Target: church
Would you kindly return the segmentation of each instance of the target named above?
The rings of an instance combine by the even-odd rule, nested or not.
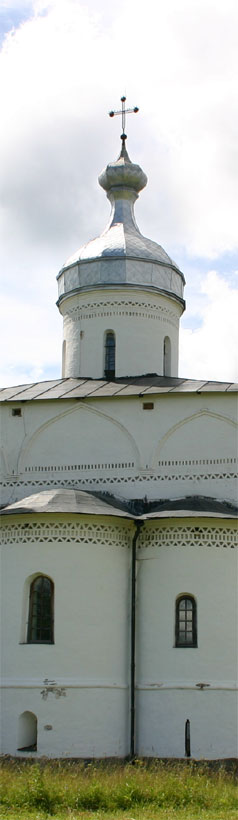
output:
[[[1,666],[1,753],[16,757],[85,758],[236,758],[238,749],[238,692],[237,473],[237,387],[234,383],[178,378],[179,323],[184,307],[184,274],[160,245],[142,235],[135,221],[134,204],[148,180],[143,170],[129,158],[123,131],[120,155],[98,177],[111,205],[110,222],[102,234],[72,254],[58,274],[58,308],[63,318],[62,377],[51,381],[1,389],[1,561],[2,583]]]

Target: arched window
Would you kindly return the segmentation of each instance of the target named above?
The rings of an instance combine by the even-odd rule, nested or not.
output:
[[[163,354],[163,375],[168,377],[171,376],[171,343],[170,339],[167,335],[164,339]]]
[[[175,640],[175,647],[197,647],[197,620],[196,603],[194,597],[191,595],[184,594],[179,597],[176,602],[176,617]]]
[[[115,335],[113,331],[107,331],[105,335],[105,365],[104,374],[106,379],[111,379],[115,378],[115,352],[116,344]]]
[[[54,589],[53,582],[47,577],[39,574],[33,581],[30,587],[29,610],[27,642],[30,643],[53,643],[53,595]]]
[[[29,711],[25,711],[25,712],[21,714],[19,718],[18,735],[18,751],[31,752],[37,750],[37,718],[35,714]]]

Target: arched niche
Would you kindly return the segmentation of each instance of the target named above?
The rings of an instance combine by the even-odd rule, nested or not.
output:
[[[216,465],[216,472],[219,472],[219,464],[223,465],[232,463],[236,449],[236,425],[231,419],[206,410],[202,410],[193,415],[182,419],[175,425],[168,430],[153,451],[153,467],[170,466],[178,467],[185,466],[209,466],[209,470],[213,471]]]
[[[20,472],[52,472],[61,478],[62,469],[71,472],[79,469],[82,476],[87,467],[90,472],[96,469],[100,471],[114,469],[117,462],[132,463],[137,466],[140,462],[139,452],[135,440],[126,427],[108,415],[92,408],[87,405],[78,404],[70,411],[59,415],[45,424],[25,443],[25,447],[20,456],[18,468]]]
[[[21,714],[19,718],[18,731],[18,751],[27,752],[33,752],[37,750],[37,718],[35,714],[30,711],[26,711]]]

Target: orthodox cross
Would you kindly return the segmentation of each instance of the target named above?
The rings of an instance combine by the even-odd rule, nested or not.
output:
[[[127,135],[125,134],[125,130],[126,114],[132,113],[136,113],[140,110],[139,109],[138,107],[130,108],[125,109],[125,105],[126,97],[122,95],[121,100],[122,106],[121,110],[115,111],[110,111],[108,116],[112,117],[116,115],[121,115],[122,117],[122,131],[121,138],[124,145],[127,138]]]

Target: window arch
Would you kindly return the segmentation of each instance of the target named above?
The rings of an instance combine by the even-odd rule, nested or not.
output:
[[[114,332],[110,330],[106,332],[105,337],[105,363],[104,374],[106,379],[110,379],[115,378],[115,361],[116,341]]]
[[[164,339],[163,348],[163,375],[168,377],[171,376],[171,343],[170,339],[167,335]]]
[[[176,601],[175,637],[175,647],[197,647],[197,610],[195,598],[191,595],[187,594],[183,594],[178,597]]]
[[[54,621],[53,616],[53,608],[54,586],[52,581],[46,576],[42,575],[38,575],[32,582],[30,587],[28,624],[27,639],[28,643],[54,643],[53,630],[53,625]]]

